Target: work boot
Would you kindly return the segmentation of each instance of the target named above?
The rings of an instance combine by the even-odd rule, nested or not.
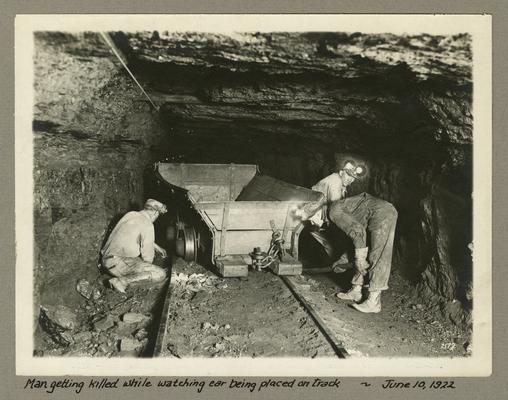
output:
[[[362,286],[360,285],[353,285],[351,289],[347,292],[340,292],[336,294],[337,298],[344,300],[357,302],[361,300],[362,296]]]
[[[352,307],[361,312],[366,313],[379,313],[381,310],[381,303],[380,299],[381,291],[373,291],[368,293],[369,294],[366,300],[360,304],[353,304]]]
[[[117,291],[123,293],[125,293],[126,288],[127,288],[125,284],[118,278],[117,279],[116,277],[109,280],[110,285]]]

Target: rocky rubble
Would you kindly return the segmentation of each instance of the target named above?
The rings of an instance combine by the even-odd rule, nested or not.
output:
[[[153,324],[154,316],[158,317],[158,311],[154,309],[160,295],[161,286],[147,287],[132,287],[126,295],[118,293],[97,283],[92,284],[81,278],[76,289],[83,295],[84,299],[80,305],[74,309],[64,306],[47,306],[42,308],[40,316],[40,339],[36,342],[35,354],[39,356],[47,355],[56,356],[80,356],[101,357],[124,356],[141,356],[148,350],[150,335],[154,336],[155,328]],[[95,297],[91,294],[101,292],[101,297]],[[89,298],[83,294],[90,294]]]

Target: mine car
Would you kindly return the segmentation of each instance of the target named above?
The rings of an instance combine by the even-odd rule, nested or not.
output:
[[[169,209],[173,212],[173,217],[166,227],[166,237],[177,255],[188,261],[196,261],[205,265],[214,266],[222,277],[247,276],[249,267],[259,269],[269,267],[279,275],[301,274],[302,266],[298,259],[298,237],[303,228],[302,222],[294,216],[294,211],[307,203],[319,200],[321,193],[260,174],[257,165],[219,164],[156,163],[153,171],[155,183],[152,195],[167,204]]]

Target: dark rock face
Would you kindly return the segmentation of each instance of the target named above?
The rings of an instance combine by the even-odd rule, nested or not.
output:
[[[102,238],[114,217],[142,202],[142,167],[152,159],[187,162],[258,163],[262,172],[299,185],[310,186],[352,156],[365,162],[370,172],[366,180],[354,184],[351,192],[367,191],[393,203],[399,211],[394,266],[417,285],[421,293],[457,316],[455,298],[466,305],[471,276],[471,260],[467,246],[472,240],[472,105],[471,38],[467,35],[445,36],[411,36],[328,33],[267,33],[226,35],[187,33],[112,33],[115,44],[127,58],[129,65],[161,110],[156,114],[96,34],[73,35],[50,33],[36,34],[34,131],[36,139],[35,182],[36,243],[39,255],[40,282],[73,280],[72,291],[79,271],[94,271]],[[468,318],[454,317],[460,324]],[[77,240],[61,240],[75,236]]]
[[[158,114],[152,112],[144,101],[139,101],[139,92],[119,66],[96,34],[71,35],[54,33],[36,33],[35,38],[35,62],[34,153],[34,219],[36,254],[35,266],[36,302],[43,304],[66,304],[72,306],[81,300],[76,290],[76,282],[83,278],[95,280],[100,247],[109,227],[124,213],[141,206],[143,199],[143,169],[151,160],[149,147],[159,140],[161,132]]]

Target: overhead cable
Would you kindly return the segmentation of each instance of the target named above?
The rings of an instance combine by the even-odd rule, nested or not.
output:
[[[130,70],[121,56],[117,50],[116,47],[108,33],[100,32],[102,37],[106,43],[111,49],[115,55],[129,74],[140,89],[154,108],[157,112],[159,109],[155,104],[147,93],[138,81]]]

